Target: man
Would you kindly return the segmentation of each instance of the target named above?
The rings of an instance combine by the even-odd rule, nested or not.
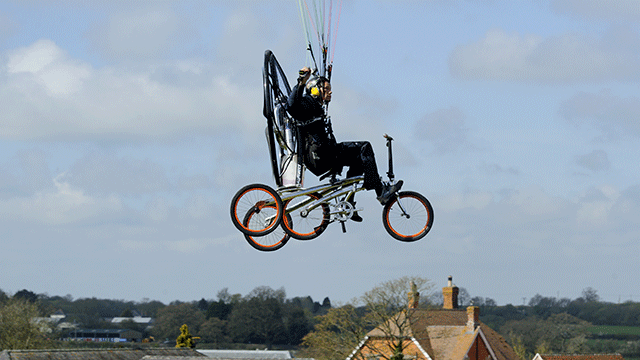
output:
[[[333,134],[330,121],[326,114],[326,107],[331,100],[332,92],[329,80],[323,77],[317,77],[310,80],[311,70],[305,66],[299,73],[297,83],[293,88],[289,98],[288,109],[289,114],[296,120],[301,130],[305,164],[315,175],[319,176],[330,170],[335,173],[340,173],[343,166],[348,166],[347,178],[364,174],[364,188],[368,190],[374,189],[381,204],[386,204],[393,194],[399,190],[404,182],[400,181],[393,185],[383,183],[379,176],[372,146],[368,141],[348,142],[337,143]],[[363,220],[356,212],[351,219],[358,222]],[[355,206],[353,196],[347,200]]]

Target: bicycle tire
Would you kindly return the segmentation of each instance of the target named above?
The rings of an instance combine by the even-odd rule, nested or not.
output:
[[[259,184],[251,184],[240,189],[234,196],[231,203],[230,212],[232,221],[235,227],[244,234],[254,236],[263,236],[275,230],[281,224],[283,213],[283,205],[280,197],[277,192],[267,185]],[[245,225],[244,222],[246,216],[252,211],[260,212],[263,208],[268,212],[260,218],[265,222],[261,222],[254,221]]]
[[[284,206],[284,212],[288,215],[287,218],[283,219],[282,226],[286,233],[293,238],[299,240],[311,240],[321,235],[330,223],[330,208],[326,203],[322,203],[318,206],[311,210],[305,215],[302,214],[302,209],[298,209],[291,211],[287,211],[287,207],[298,204],[308,200],[295,201],[303,196],[309,197],[313,201],[321,198],[319,194],[315,193],[311,193],[285,201]]]
[[[261,251],[268,252],[277,250],[281,248],[289,241],[290,237],[284,230],[282,225],[281,227],[263,236],[254,236],[243,234],[248,243],[254,248]],[[250,210],[246,215],[243,224],[248,225],[256,214],[255,210]],[[288,221],[291,222],[291,219],[287,216]]]
[[[407,242],[411,242],[416,241],[424,237],[431,229],[433,222],[433,209],[429,201],[419,193],[411,191],[404,191],[399,193],[387,203],[383,209],[382,217],[385,230],[394,238],[400,241]],[[405,214],[400,207],[399,202],[406,211]]]

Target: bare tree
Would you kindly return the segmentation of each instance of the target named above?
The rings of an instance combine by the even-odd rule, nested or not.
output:
[[[368,350],[390,360],[401,358],[407,342],[411,333],[411,322],[416,320],[417,309],[427,305],[429,297],[434,285],[431,281],[425,278],[412,276],[406,276],[401,278],[384,282],[377,286],[349,304],[329,310],[312,332],[304,338],[303,344],[307,346],[307,354],[321,360],[328,359],[345,358],[350,355],[360,342],[364,342],[364,347]],[[364,340],[368,332],[370,339]],[[364,351],[360,355],[364,359]]]

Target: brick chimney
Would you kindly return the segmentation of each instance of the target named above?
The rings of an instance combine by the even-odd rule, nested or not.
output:
[[[467,324],[467,330],[471,332],[472,332],[476,329],[479,324],[479,322],[480,308],[476,306],[470,306],[468,307],[467,308],[467,315],[468,319]]]
[[[442,289],[444,302],[443,309],[458,309],[458,298],[459,288],[452,284],[452,276],[448,276],[448,286]]]
[[[411,309],[417,309],[419,304],[419,297],[420,293],[417,291],[417,287],[415,283],[411,280],[410,286],[411,290],[408,294],[408,298],[409,302],[408,303],[408,308]]]

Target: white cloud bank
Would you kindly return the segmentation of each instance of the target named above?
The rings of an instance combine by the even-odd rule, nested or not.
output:
[[[208,132],[226,128],[239,129],[249,126],[261,106],[259,88],[245,88],[233,82],[224,74],[217,75],[212,64],[197,60],[183,60],[151,65],[138,69],[107,67],[96,69],[89,64],[74,58],[50,40],[42,39],[30,45],[7,52],[5,63],[0,65],[0,95],[3,111],[0,115],[0,138],[16,140],[35,139],[39,138],[68,140],[79,139],[103,139],[147,136],[152,137],[172,137],[195,131]],[[247,106],[248,102],[256,106]],[[193,86],[195,81],[200,86]]]
[[[640,35],[627,28],[612,28],[600,38],[591,35],[579,34],[568,34],[546,38],[532,34],[508,33],[501,29],[488,30],[478,42],[457,46],[451,53],[448,61],[451,74],[456,78],[467,80],[488,80],[559,83],[618,81],[631,82],[640,80],[640,59],[634,50],[640,46]]]

